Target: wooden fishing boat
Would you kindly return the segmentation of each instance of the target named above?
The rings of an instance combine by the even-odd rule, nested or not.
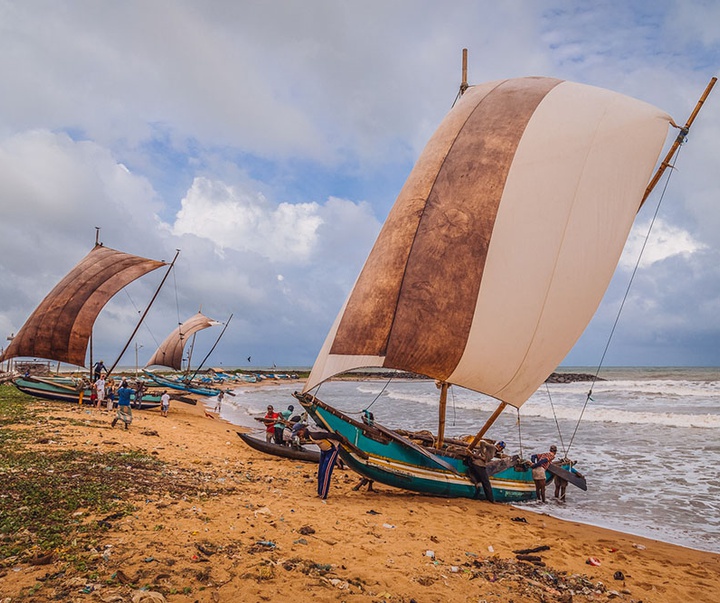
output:
[[[90,404],[91,394],[91,389],[78,382],[74,383],[65,383],[49,378],[28,376],[14,378],[13,383],[19,390],[27,394],[38,398],[78,403],[81,390],[83,394],[82,398],[85,404]],[[160,395],[145,393],[138,409],[147,410],[159,407],[161,403]],[[131,394],[131,403],[133,408],[137,408],[134,394]]]
[[[216,396],[222,391],[228,391],[203,383],[198,383],[195,377],[223,335],[233,315],[231,315],[211,349],[195,371],[191,375],[190,365],[196,333],[210,327],[222,324],[198,312],[173,330],[160,345],[146,365],[143,372],[149,378],[161,386],[199,395],[211,397]],[[157,374],[147,368],[153,366],[164,366],[181,372],[184,348],[191,335],[193,342],[188,355],[187,368],[182,375],[176,378],[172,378]]]
[[[302,392],[294,395],[318,424],[343,436],[340,457],[359,474],[390,486],[442,496],[484,498],[468,467],[474,463],[479,445],[501,413],[509,405],[519,410],[566,356],[593,316],[613,274],[635,216],[685,136],[714,81],[710,85],[656,173],[651,179],[673,121],[665,112],[646,103],[607,90],[547,77],[518,78],[468,86],[465,53],[460,97],[428,143],[400,193],[349,296],[333,324]],[[327,380],[343,372],[370,367],[399,370],[435,379],[440,391],[437,432],[430,443],[376,424],[357,421],[310,393]],[[471,441],[456,443],[445,438],[445,412],[448,388],[453,385],[486,394],[500,403]],[[536,497],[528,461],[512,457],[487,469],[496,501],[519,501]],[[574,484],[586,488],[584,480],[576,479]]]
[[[133,339],[165,281],[177,258],[177,254],[170,264],[133,255],[106,247],[100,243],[96,234],[95,246],[56,286],[42,301],[15,336],[0,358],[0,362],[19,357],[40,358],[84,367],[89,343],[95,321],[104,306],[114,295],[131,282],[163,266],[169,266],[167,271],[124,347],[107,373],[112,373]],[[70,386],[61,378],[29,381],[25,376],[16,378],[12,381],[27,392],[49,399],[78,402],[81,388],[75,388],[74,396],[69,393]],[[88,365],[93,365],[90,357]]]
[[[171,378],[154,372],[150,370],[144,369],[143,373],[159,386],[207,397],[211,397],[216,396],[220,393],[221,389],[215,387],[207,386],[194,382],[185,381],[182,376],[175,378]]]
[[[279,445],[273,442],[267,442],[263,439],[258,438],[246,433],[237,432],[237,435],[249,446],[255,450],[275,456],[308,462],[319,463],[320,457],[320,451],[315,446],[315,450],[303,447],[299,449],[288,446]]]

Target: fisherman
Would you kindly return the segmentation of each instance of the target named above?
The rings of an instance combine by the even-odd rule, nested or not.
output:
[[[274,407],[272,405],[268,405],[266,414],[263,418],[263,421],[266,427],[266,442],[272,442],[274,437],[275,431],[275,424],[277,420],[279,415],[274,411]]]
[[[289,420],[294,409],[294,405],[289,405],[287,409],[278,413],[278,417],[274,426],[274,435],[275,443],[279,445],[285,445],[284,432],[286,425],[289,425]]]
[[[113,428],[119,419],[125,424],[125,429],[127,430],[132,421],[131,398],[133,391],[128,385],[126,380],[123,380],[120,387],[117,392],[118,396],[118,406],[117,415],[113,420],[111,424]]]
[[[96,381],[101,378],[100,377],[103,372],[107,372],[107,368],[105,367],[104,362],[105,361],[101,360],[96,363],[95,363],[93,371],[94,371],[94,381]]]
[[[553,475],[553,481],[555,485],[554,498],[558,499],[558,502],[563,503],[565,502],[566,492],[566,488],[569,481],[558,475]],[[580,472],[575,469],[574,465],[576,462],[566,458],[560,461],[559,464],[564,465],[570,465],[569,471],[581,478],[585,477]]]
[[[338,434],[320,430],[310,431],[308,427],[305,425],[298,429],[298,436],[308,438],[316,442],[320,450],[320,460],[318,470],[318,496],[323,500],[327,499],[333,470],[339,455],[339,445],[342,440]]]
[[[142,405],[142,400],[145,390],[145,384],[141,380],[137,380],[135,388],[135,408],[140,409]]]
[[[550,452],[531,455],[531,465],[533,481],[535,482],[536,497],[538,501],[546,502],[546,468],[554,459],[558,448],[554,445],[550,445]]]
[[[505,441],[499,441],[495,443],[485,440],[481,440],[478,446],[478,451],[476,455],[468,456],[464,461],[468,468],[468,474],[477,486],[478,482],[482,487],[485,498],[488,502],[494,503],[494,496],[487,471],[487,465],[496,455],[501,456],[505,448]]]

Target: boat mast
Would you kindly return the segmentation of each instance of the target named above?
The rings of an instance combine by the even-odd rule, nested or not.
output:
[[[106,374],[106,378],[109,377],[112,372],[120,361],[123,355],[129,346],[140,327],[150,309],[169,275],[180,252],[177,248],[176,253],[155,293],[149,303],[127,342],[118,356],[117,360],[113,364]]]
[[[89,344],[89,373],[90,371],[89,379],[92,384],[94,381],[93,376],[93,334],[92,329],[90,333]],[[99,234],[101,227],[95,227],[96,231],[95,246],[97,247],[99,244]]]
[[[438,433],[435,445],[435,449],[441,449],[443,445],[446,419],[447,391],[448,391],[449,383],[445,381],[438,384],[440,388],[439,415]]]
[[[673,143],[665,158],[649,183],[641,202],[640,207],[642,206],[660,179],[666,168],[670,166],[670,162],[680,146],[685,140],[691,126],[718,79],[716,77],[712,77],[706,88],[687,121],[684,127],[680,129],[680,132]]]
[[[435,445],[435,449],[441,449],[443,445],[446,420],[447,392],[450,384],[444,381],[438,384],[440,390],[439,408],[438,425],[438,430],[437,439]],[[462,51],[462,61],[461,82],[459,92],[459,96],[463,95],[469,86],[467,79],[468,50],[465,47]]]
[[[467,63],[468,51],[465,47],[462,52],[462,80],[460,86],[460,96],[462,96],[469,86],[467,80]]]

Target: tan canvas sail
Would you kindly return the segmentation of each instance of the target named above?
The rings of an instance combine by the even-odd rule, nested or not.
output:
[[[199,312],[187,320],[177,327],[161,344],[146,365],[146,367],[155,365],[169,367],[179,371],[182,369],[182,359],[184,347],[190,336],[199,331],[222,323],[216,322]]]
[[[385,367],[411,371],[491,395],[519,408],[564,358],[591,319],[610,280],[668,132],[669,116],[651,105],[603,89],[549,78],[523,78],[493,82],[469,88],[440,126],[421,155],[399,195],[355,285],[328,336],[306,384],[306,392],[333,375],[358,367]]]
[[[46,297],[28,319],[0,358],[0,362],[15,357],[31,357],[55,360],[79,366],[84,366],[88,343],[94,322],[104,306],[115,294],[132,281],[166,264],[161,261],[156,261],[114,250],[97,244]]]

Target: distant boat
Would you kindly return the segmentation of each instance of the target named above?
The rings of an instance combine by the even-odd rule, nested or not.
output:
[[[468,86],[463,77],[461,96],[428,143],[402,189],[349,296],[331,328],[303,390],[295,395],[317,424],[344,437],[340,455],[351,468],[365,477],[399,488],[448,497],[485,498],[484,492],[468,472],[486,432],[507,405],[519,409],[563,360],[592,317],[613,274],[635,216],[657,178],[650,178],[666,139],[671,117],[654,106],[607,90],[551,78],[529,77]],[[344,372],[370,366],[409,372],[435,379],[439,389],[438,432],[401,433],[376,423],[359,422],[309,393],[330,378]],[[459,442],[445,438],[445,408],[450,384],[495,397],[500,404],[474,438]],[[529,464],[511,459],[487,465],[493,496],[499,502],[536,498]],[[690,121],[677,140],[684,140]],[[572,482],[586,488],[584,478]]]
[[[42,301],[15,336],[0,358],[0,362],[19,357],[40,358],[84,367],[89,343],[95,321],[104,306],[117,292],[136,279],[163,266],[169,266],[166,262],[153,260],[111,249],[100,244],[97,240],[95,246],[56,286]],[[17,377],[12,381],[21,391],[48,399],[77,402],[82,396],[89,400],[89,381],[76,380],[74,385],[68,385],[67,378],[34,378],[31,374],[21,377]],[[176,255],[155,294],[117,360],[108,371],[110,375],[133,338],[174,264]]]
[[[146,365],[144,370],[144,374],[161,386],[209,397],[216,396],[223,390],[204,383],[198,382],[194,379],[212,350],[208,354],[192,375],[189,367],[192,354],[192,345],[188,360],[188,367],[182,375],[175,378],[159,375],[147,368],[153,366],[163,366],[178,371],[182,370],[182,362],[185,346],[192,335],[193,341],[196,333],[205,329],[222,324],[198,312],[173,330],[160,345]],[[217,345],[232,317],[231,315],[215,343]]]

